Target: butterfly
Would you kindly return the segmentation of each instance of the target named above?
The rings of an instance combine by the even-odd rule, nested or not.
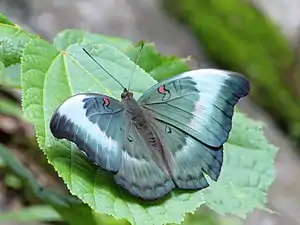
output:
[[[175,188],[193,190],[205,188],[209,186],[205,177],[206,173],[212,180],[217,181],[221,170],[223,159],[223,145],[227,140],[232,127],[232,119],[236,103],[242,98],[248,95],[250,87],[248,81],[240,74],[228,71],[213,69],[200,69],[186,72],[156,84],[147,90],[138,100],[134,99],[132,92],[125,88],[121,95],[121,101],[100,93],[83,93],[72,96],[63,102],[54,113],[50,122],[50,131],[56,139],[66,139],[74,143],[92,163],[105,170],[113,173],[115,182],[135,196],[147,200],[155,200],[163,197]]]

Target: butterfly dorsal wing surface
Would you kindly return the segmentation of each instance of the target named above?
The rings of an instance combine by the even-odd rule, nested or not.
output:
[[[125,89],[121,95],[121,102],[108,96],[97,94],[82,94],[73,96],[64,102],[53,115],[50,126],[52,134],[57,138],[65,138],[76,144],[78,148],[84,152],[91,161],[103,169],[114,172],[115,182],[137,197],[149,200],[161,198],[176,187],[184,189],[200,189],[209,186],[203,174],[208,174],[213,180],[217,180],[220,174],[223,158],[223,145],[227,139],[231,129],[233,109],[238,100],[249,93],[249,84],[243,77],[227,71],[215,70],[197,70],[185,73],[157,84],[152,87],[143,94],[138,101],[134,100],[132,93]]]
[[[247,80],[239,74],[227,71],[211,69],[202,69],[187,72],[157,84],[152,87],[145,92],[138,101],[141,106],[154,115],[155,119],[177,127],[207,145],[216,148],[222,146],[228,138],[231,129],[234,107],[240,98],[245,97],[249,92],[249,84]]]

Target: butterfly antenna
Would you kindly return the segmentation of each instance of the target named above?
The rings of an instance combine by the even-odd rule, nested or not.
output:
[[[126,89],[113,75],[112,77],[112,74],[107,71],[93,56],[84,48],[83,47],[83,51],[101,68],[113,79],[123,88]]]
[[[136,65],[132,74],[130,78],[128,88],[128,92],[130,89],[130,85],[133,77],[135,73],[137,67],[138,67],[137,63],[140,57],[142,49],[143,49],[144,45],[144,43],[142,43],[140,49],[136,58],[135,63]]]

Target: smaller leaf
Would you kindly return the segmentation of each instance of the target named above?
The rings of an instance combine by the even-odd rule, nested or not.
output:
[[[172,59],[172,60],[165,62],[161,65],[149,72],[152,77],[157,80],[160,81],[171,77],[175,74],[177,75],[187,71],[188,70],[188,66],[187,65],[183,59],[175,58]]]
[[[90,207],[86,204],[80,203],[76,204],[74,204],[67,206],[57,205],[53,205],[54,209],[59,213],[63,220],[68,221],[70,224],[75,225],[81,225],[85,224],[92,225],[100,225],[101,223],[100,224],[101,217],[96,217],[94,213]]]
[[[175,75],[177,75],[188,70],[189,68],[185,62],[185,60],[179,58],[174,56],[168,57],[164,56],[157,52],[153,43],[146,43],[141,51],[140,50],[142,42],[133,47],[129,48],[124,51],[124,52],[131,60],[135,62],[143,69],[147,72],[155,79],[159,81],[166,79]],[[141,53],[137,62],[136,62],[139,52]]]
[[[184,221],[180,224],[183,225],[198,225],[199,223],[205,225],[219,225],[219,223],[217,215],[211,210],[206,207],[201,207],[193,214],[190,213],[185,216]]]
[[[53,41],[53,45],[58,48],[58,49],[63,50],[67,49],[72,44],[84,42],[91,45],[94,44],[104,44],[116,47],[117,49],[122,50],[127,49],[127,48],[132,46],[132,43],[128,40],[123,39],[114,37],[105,36],[97,34],[95,34],[84,31],[72,29],[67,29],[57,34]]]
[[[3,222],[55,222],[62,221],[61,217],[51,206],[45,205],[35,205],[37,206],[28,207],[17,211],[13,211],[5,212],[0,214],[0,221]]]
[[[103,214],[98,213],[94,211],[94,216],[97,218],[97,222],[98,220],[100,225],[102,224],[105,225],[130,225],[130,224],[127,220],[123,219],[116,219],[112,216],[110,216]]]
[[[13,174],[7,173],[9,174],[6,174],[4,178],[4,182],[6,186],[14,189],[18,189],[22,188],[22,183],[20,179],[18,177]]]
[[[11,22],[5,17],[1,14],[0,15],[0,61],[2,61],[5,66],[6,67],[20,62],[21,55],[26,43],[32,39],[38,37],[23,30],[17,25]]]

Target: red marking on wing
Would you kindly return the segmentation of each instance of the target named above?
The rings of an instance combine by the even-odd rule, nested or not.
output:
[[[164,85],[163,85],[159,87],[158,90],[159,93],[164,94],[165,93],[165,89]]]
[[[103,97],[104,105],[107,106],[111,103],[110,102],[109,99],[105,97],[104,99]]]

